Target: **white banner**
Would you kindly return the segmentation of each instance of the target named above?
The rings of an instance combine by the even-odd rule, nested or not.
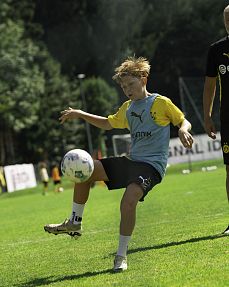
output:
[[[7,186],[7,188],[8,192],[12,192],[16,190],[26,189],[27,188],[35,187],[37,186],[35,174],[33,164],[19,164],[15,165],[12,165],[6,166],[5,165],[4,170]]]
[[[186,162],[193,161],[198,161],[223,158],[222,157],[221,142],[220,135],[221,134],[217,133],[217,137],[214,141],[205,134],[192,136],[194,137],[194,141],[193,148],[190,150],[184,148],[179,139],[180,138],[174,138],[170,139],[169,150],[169,156],[168,163],[171,164]]]

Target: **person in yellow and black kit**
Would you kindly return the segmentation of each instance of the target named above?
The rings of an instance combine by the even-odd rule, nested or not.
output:
[[[208,51],[207,61],[206,68],[206,74],[204,88],[203,98],[204,118],[205,130],[209,137],[216,140],[216,131],[214,123],[212,119],[212,109],[215,96],[216,88],[216,82],[218,78],[220,89],[220,120],[221,128],[220,126],[221,141],[224,163],[226,166],[226,188],[228,200],[229,203],[229,112],[228,114],[229,108],[229,4],[224,10],[224,22],[227,33],[227,36],[216,42],[211,45]],[[223,234],[229,234],[229,225],[223,232]]]

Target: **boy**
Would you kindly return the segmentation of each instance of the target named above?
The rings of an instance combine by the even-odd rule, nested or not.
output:
[[[122,271],[127,269],[127,248],[135,225],[136,209],[138,201],[143,201],[148,192],[157,184],[160,183],[165,173],[167,163],[170,134],[170,122],[179,127],[179,136],[182,143],[186,148],[191,148],[193,143],[193,139],[190,133],[191,125],[184,117],[183,113],[167,98],[156,94],[150,94],[146,89],[147,80],[150,70],[149,62],[144,58],[136,58],[132,57],[127,59],[116,69],[113,79],[119,83],[128,99],[120,108],[116,114],[105,117],[90,114],[83,111],[69,108],[61,113],[60,120],[63,124],[66,120],[80,118],[99,128],[107,130],[114,128],[129,128],[131,136],[131,145],[129,157],[116,157],[98,160],[94,161],[95,168],[91,178],[85,183],[75,184],[72,214],[70,219],[61,224],[51,224],[44,227],[45,231],[55,234],[67,233],[72,236],[80,236],[82,232],[82,228],[81,224],[84,207],[87,201],[91,184],[96,181],[104,181],[109,189],[113,189],[126,188],[120,205],[121,215],[119,244],[117,253],[114,262],[114,271]]]

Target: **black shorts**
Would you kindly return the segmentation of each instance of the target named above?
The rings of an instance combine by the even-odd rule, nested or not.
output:
[[[224,163],[225,165],[229,165],[229,127],[228,123],[227,125],[221,123],[221,144],[223,155]]]
[[[151,165],[147,163],[141,162],[132,161],[126,157],[113,157],[109,158],[105,158],[100,160],[108,177],[109,181],[104,181],[109,190],[115,189],[126,188],[129,184],[134,183],[140,185],[143,191],[143,197],[139,200],[144,202],[144,198],[151,189],[157,184],[161,182],[161,176],[159,172]]]
[[[47,181],[43,181],[44,188],[45,187],[49,186],[48,185],[48,182]]]
[[[54,183],[54,185],[60,184],[61,182],[61,180],[56,180],[52,183]]]

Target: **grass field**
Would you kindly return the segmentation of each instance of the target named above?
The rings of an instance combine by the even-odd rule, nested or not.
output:
[[[43,225],[47,223],[58,223],[70,215],[72,203],[71,183],[66,183],[65,191],[61,194],[54,194],[50,184],[50,191],[48,196],[41,196],[41,185],[34,189],[16,192],[12,194],[5,194],[0,196],[0,287],[6,287],[63,286],[61,287],[82,286],[160,286],[173,287],[177,286],[224,287],[229,286],[229,237],[219,235],[229,223],[228,206],[224,184],[225,180],[225,167],[219,166],[217,170],[210,172],[201,172],[198,164],[189,175],[184,175],[176,168],[169,168],[168,173],[163,182],[150,192],[144,203],[140,203],[138,208],[136,229],[129,247],[128,268],[126,272],[115,274],[110,271],[113,266],[113,259],[118,243],[119,205],[123,190],[109,191],[102,185],[97,185],[92,191],[84,215],[84,234],[79,240],[75,240],[66,235],[56,236],[48,234],[43,231]]]

